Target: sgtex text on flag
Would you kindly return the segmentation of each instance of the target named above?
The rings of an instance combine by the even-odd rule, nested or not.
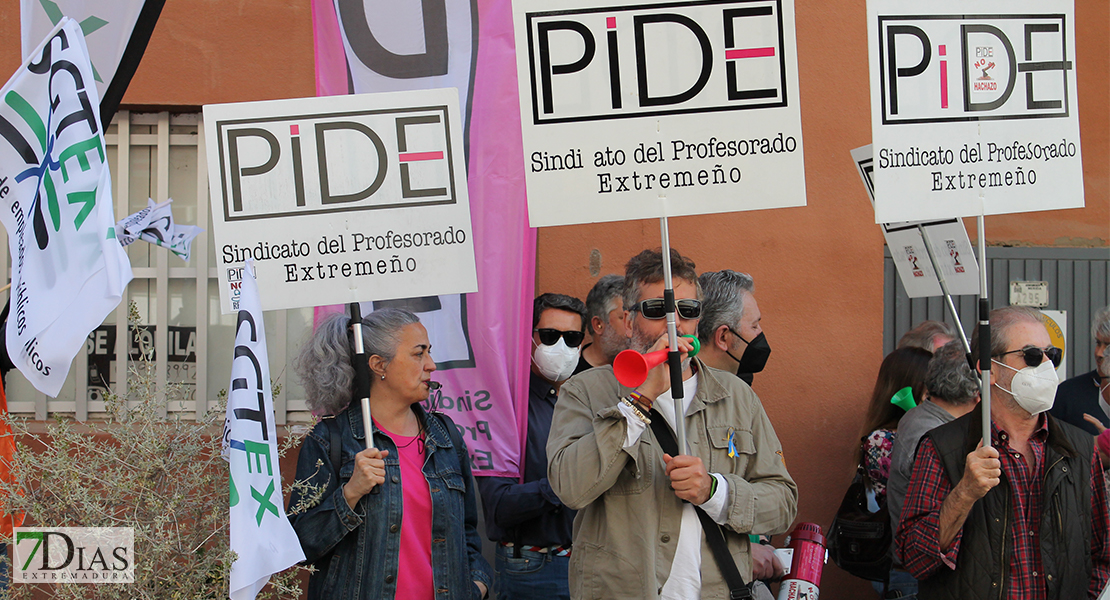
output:
[[[0,218],[9,233],[13,267],[10,320],[5,337],[11,360],[38,390],[57,397],[73,358],[84,345],[87,335],[116,307],[131,276],[130,263],[115,237],[110,180],[96,88],[82,32],[77,22],[63,18],[0,91]]]

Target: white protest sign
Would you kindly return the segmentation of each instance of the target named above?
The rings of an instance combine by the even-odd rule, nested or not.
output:
[[[604,3],[515,0],[513,6],[529,215],[532,227],[799,206],[805,206],[804,164],[800,118],[793,2],[789,0],[720,1],[715,0],[675,1],[648,4],[616,0]]]
[[[945,281],[951,295],[977,295],[979,291],[979,272],[973,249],[963,223],[957,218],[928,221],[882,223],[880,226],[900,278],[909,298],[941,296],[943,292],[936,272],[929,257],[927,247],[918,225],[927,230],[937,263],[945,277]],[[872,146],[868,145],[851,150],[851,154],[873,207],[875,206]]]
[[[922,4],[893,0],[867,1],[873,143],[875,147],[876,223],[1076,208],[1084,206],[1076,79],[1074,9],[1072,0],[985,0],[972,3],[941,0]]]
[[[254,257],[264,310],[474,292],[477,286],[457,91],[453,88],[204,106],[215,244],[223,313],[236,311],[245,260]]]

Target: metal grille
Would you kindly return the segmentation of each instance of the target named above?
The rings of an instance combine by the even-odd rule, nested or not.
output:
[[[1093,345],[1090,333],[1091,318],[1095,311],[1110,304],[1110,249],[1100,248],[988,247],[987,251],[989,296],[992,308],[1009,304],[1009,283],[1016,280],[1047,281],[1049,291],[1049,304],[1045,309],[1067,312],[1067,337],[1070,347],[1065,358],[1068,377],[1094,369]],[[955,321],[949,314],[942,297],[909,299],[897,274],[888,249],[884,251],[884,354],[893,350],[899,338],[917,323],[925,319],[944,320],[954,325]],[[977,296],[955,296],[954,301],[968,339],[977,320]]]
[[[164,391],[168,382],[183,383],[181,391],[168,397],[164,412],[190,420],[212,408],[217,393],[228,388],[234,336],[235,315],[220,315],[208,190],[203,128],[200,113],[136,113],[120,110],[106,132],[117,220],[146,207],[148,197],[159,203],[172,197],[175,222],[200,225],[206,229],[193,243],[191,260],[187,263],[163,249],[139,240],[127,248],[134,276],[120,305],[90,337],[84,353],[78,355],[58,399],[49,398],[32,387],[17,370],[8,373],[7,392],[10,412],[42,420],[51,414],[71,414],[81,421],[103,417],[105,388],[123,394],[127,392],[129,360],[115,360],[132,352],[130,338],[121,331],[127,320],[130,303],[134,303],[154,351],[153,364],[157,388]],[[308,420],[302,389],[288,377],[289,342],[296,344],[312,324],[312,309],[266,312],[265,317],[272,377],[283,389],[274,399],[277,423]],[[7,234],[0,231],[0,264],[6,265],[3,275],[10,277]]]

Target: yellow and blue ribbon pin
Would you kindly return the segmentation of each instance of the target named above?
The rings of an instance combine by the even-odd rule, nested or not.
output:
[[[734,438],[735,434],[735,430],[730,427],[728,431],[728,457],[736,457],[736,450]]]

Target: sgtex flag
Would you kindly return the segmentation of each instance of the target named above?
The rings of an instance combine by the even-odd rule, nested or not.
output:
[[[12,308],[6,335],[7,348],[14,364],[38,390],[56,398],[76,353],[85,346],[87,335],[117,306],[132,275],[128,258],[116,239],[110,178],[98,108],[99,100],[80,26],[67,18],[57,25],[0,92],[0,218],[9,233],[12,262]]]
[[[229,596],[232,600],[253,599],[268,581],[271,574],[281,571],[305,559],[298,539],[284,512],[281,479],[278,463],[275,421],[262,312],[252,262],[248,261],[249,276],[243,276],[223,442],[224,457],[230,462],[230,547],[238,556],[231,570]]]

